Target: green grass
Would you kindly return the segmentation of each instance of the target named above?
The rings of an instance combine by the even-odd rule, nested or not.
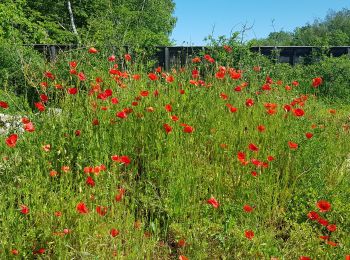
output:
[[[76,70],[85,72],[87,80],[81,83],[74,74],[70,76],[68,62],[49,67],[56,79],[32,78],[37,85],[36,93],[48,95],[47,107],[62,108],[62,114],[54,115],[47,112],[22,110],[35,125],[35,131],[20,134],[15,147],[8,147],[4,139],[0,147],[2,158],[0,169],[0,253],[2,259],[13,257],[10,250],[17,249],[19,258],[35,258],[34,252],[41,248],[46,250],[39,258],[50,259],[110,259],[114,256],[118,259],[179,259],[180,255],[193,259],[297,259],[301,256],[308,256],[314,259],[343,259],[350,251],[349,169],[345,162],[350,150],[350,135],[346,127],[349,123],[349,105],[336,103],[332,106],[311,95],[293,108],[303,108],[305,115],[300,117],[285,111],[284,106],[301,97],[305,88],[311,88],[312,78],[292,78],[288,73],[272,80],[281,80],[282,84],[271,83],[271,91],[261,91],[267,74],[275,69],[272,65],[256,73],[250,65],[242,65],[242,79],[230,79],[228,74],[222,80],[214,78],[219,64],[202,63],[204,86],[190,85],[192,65],[172,73],[175,79],[172,83],[166,82],[158,72],[158,81],[149,80],[146,72],[137,64],[128,64],[126,71],[130,77],[117,79],[108,73],[111,64],[98,55],[84,55]],[[317,211],[316,202],[324,198],[332,204],[331,211],[319,214],[338,228],[332,233],[315,221],[309,220],[307,214],[311,211]],[[106,169],[91,175],[96,185],[92,187],[86,184],[88,175],[83,168],[103,165]],[[105,100],[97,99],[98,92],[88,95],[90,89],[99,85],[101,90],[111,89],[114,93]],[[131,159],[130,165],[111,160],[112,155],[127,156]],[[79,202],[84,202],[89,210],[88,214],[79,214],[76,208]],[[291,84],[292,80],[299,80],[303,85],[288,91],[283,86]],[[267,114],[265,103],[278,104],[274,114]],[[238,152],[244,152],[249,163],[243,166],[237,157]],[[126,108],[133,108],[123,120],[115,114]],[[107,207],[107,213],[102,217],[95,211],[98,205]],[[206,202],[213,196],[220,204],[216,209]],[[326,234],[338,246],[331,246],[320,238]],[[240,93],[232,90],[243,82],[250,82]],[[69,95],[65,89],[78,86],[78,95]],[[245,230],[253,230],[255,235],[251,240],[245,237]],[[118,202],[115,198],[121,188],[125,189],[125,194]],[[194,128],[193,133],[185,133],[183,123]],[[27,205],[30,214],[21,214],[21,205]],[[255,208],[249,214],[242,209],[247,204]],[[252,162],[252,158],[269,164],[256,166]],[[251,142],[260,149],[256,152],[248,150]],[[113,238],[110,233],[113,227],[121,232]],[[289,149],[289,141],[299,144],[297,149]],[[172,128],[171,133],[166,133],[163,124],[169,124]],[[248,98],[254,99],[254,106],[245,106]],[[130,76],[137,73],[142,76],[138,82]],[[237,112],[231,113],[227,104],[237,107]],[[39,88],[42,81],[48,81],[48,88]],[[311,140],[305,137],[306,131],[314,134]],[[50,143],[51,149],[45,152],[42,146]],[[183,247],[177,244],[182,238],[187,242]],[[55,89],[55,83],[61,83],[64,89]],[[118,98],[119,104],[112,104],[111,97]],[[257,131],[260,124],[265,126],[265,132]],[[168,103],[172,106],[171,113],[164,108]],[[172,121],[171,115],[179,116],[179,121]],[[150,91],[148,96],[141,96],[141,91]],[[95,77],[101,77],[104,82],[96,83]],[[57,176],[49,176],[52,170],[57,171]],[[227,101],[222,98],[222,92],[228,96]],[[275,160],[267,161],[268,156],[273,156]],[[330,113],[328,109],[336,109],[336,113]],[[68,165],[69,171],[61,170]],[[58,218],[55,212],[62,212]]]

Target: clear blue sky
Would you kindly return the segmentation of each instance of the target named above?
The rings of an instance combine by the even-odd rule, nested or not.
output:
[[[239,0],[174,0],[176,5],[175,10],[175,15],[178,20],[171,36],[176,45],[205,45],[204,38],[213,32],[214,37],[221,35],[229,36],[231,31],[241,31],[243,24],[249,26],[253,25],[253,29],[247,32],[243,39],[248,40],[254,38],[263,38],[273,31],[272,21],[274,20],[274,26],[276,31],[284,30],[287,31],[292,31],[297,27],[303,26],[308,22],[313,22],[315,18],[319,18],[323,19],[326,15],[329,9],[338,11],[344,8],[350,8],[350,0]]]

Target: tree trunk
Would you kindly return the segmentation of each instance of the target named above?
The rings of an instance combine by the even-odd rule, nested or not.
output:
[[[73,32],[76,36],[79,44],[81,43],[80,40],[80,38],[75,25],[74,18],[71,6],[71,2],[68,0],[67,3],[69,13],[70,17],[71,24]]]

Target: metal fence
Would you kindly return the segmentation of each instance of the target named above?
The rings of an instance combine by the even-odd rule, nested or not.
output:
[[[259,53],[266,56],[274,59],[278,62],[284,62],[293,65],[302,62],[305,58],[309,57],[314,53],[321,52],[326,49],[326,53],[331,56],[336,57],[343,55],[350,55],[350,46],[335,46],[326,48],[318,46],[254,46],[250,47],[250,51]],[[206,51],[209,47],[199,46],[176,46],[172,47],[163,46],[157,47],[157,51],[154,58],[158,61],[158,65],[163,67],[165,70],[169,70],[173,65],[182,66],[187,64],[194,56],[199,54],[202,51]],[[56,59],[58,52],[62,51],[73,50],[79,47],[76,45],[56,45],[32,44],[34,49],[45,54],[48,60],[52,61]],[[125,46],[126,51],[129,49]]]

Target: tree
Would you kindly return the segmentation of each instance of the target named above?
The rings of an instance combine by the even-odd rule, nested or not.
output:
[[[83,44],[120,45],[124,44],[141,47],[159,45],[165,45],[170,44],[169,37],[171,32],[174,27],[176,20],[173,16],[173,12],[175,6],[172,0],[72,0],[38,0],[34,1],[30,0],[4,0],[0,5],[0,24],[3,26],[0,29],[0,38],[9,37],[9,35],[26,43],[59,43],[63,44],[78,43],[81,39]]]
[[[292,32],[282,32],[284,31],[270,33],[268,37],[264,39],[253,39],[249,44],[260,45],[294,45],[317,46],[329,46],[350,45],[350,10],[345,8],[337,12],[330,10],[324,19],[315,19],[313,23],[309,23],[302,27],[298,27]]]

